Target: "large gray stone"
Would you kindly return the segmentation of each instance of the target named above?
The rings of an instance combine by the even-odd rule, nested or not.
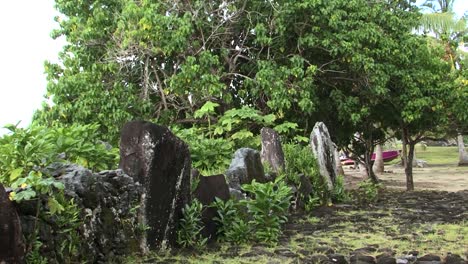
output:
[[[261,153],[261,159],[264,164],[267,163],[272,169],[275,173],[279,173],[280,171],[284,170],[285,164],[284,154],[281,143],[279,134],[274,130],[270,128],[265,127],[261,129],[261,142],[262,146]]]
[[[8,195],[3,187],[0,183],[0,263],[12,264],[15,263],[22,263],[24,258],[24,248],[23,237],[20,220],[17,212],[14,205],[9,199]]]
[[[151,249],[162,248],[176,244],[176,226],[182,215],[182,208],[190,201],[190,172],[191,160],[188,146],[171,132],[168,128],[144,121],[133,121],[125,124],[121,133],[120,152],[121,158],[119,166],[123,171],[143,185],[144,190],[141,198],[142,222],[148,228],[145,233],[147,246]]]
[[[311,145],[314,154],[317,160],[319,166],[319,170],[321,175],[324,179],[330,191],[332,190],[337,177],[336,174],[337,168],[336,170],[335,151],[334,144],[331,140],[328,130],[324,123],[320,122],[317,122],[314,127],[310,137]]]
[[[261,162],[260,155],[258,151],[248,148],[241,148],[236,151],[232,160],[229,168],[226,172],[226,178],[228,182],[229,187],[236,190],[240,190],[242,185],[251,183],[254,179],[258,182],[262,183],[267,182],[267,178],[265,176],[262,163]]]
[[[74,224],[63,223],[54,216],[47,218],[42,217],[36,218],[37,201],[22,201],[19,205],[19,209],[22,226],[25,237],[30,237],[38,228],[38,239],[42,245],[38,252],[47,259],[48,263],[64,263],[68,262],[79,263],[86,261],[92,263],[100,263],[105,262],[114,257],[120,257],[140,251],[143,239],[140,222],[137,214],[142,190],[141,185],[120,170],[112,170],[94,173],[78,165],[55,163],[47,168],[47,172],[65,185],[64,192],[68,201],[72,198],[78,210],[78,222]],[[78,235],[77,255],[66,254],[60,247],[69,235]],[[47,200],[43,198],[40,211],[48,211],[45,207]],[[70,228],[70,233],[56,231]]]

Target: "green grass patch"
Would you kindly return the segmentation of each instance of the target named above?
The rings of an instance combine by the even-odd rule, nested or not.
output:
[[[416,155],[417,159],[426,160],[428,164],[449,165],[458,164],[458,147],[443,147],[429,146],[424,149],[420,148],[419,150],[417,147]]]
[[[434,146],[425,146],[418,144],[416,146],[416,158],[425,161],[429,164],[434,165],[453,165],[458,163],[458,147],[454,146],[450,147]],[[398,158],[385,164],[389,165],[396,164],[400,163],[400,159]],[[397,149],[401,150],[401,145],[397,145]]]

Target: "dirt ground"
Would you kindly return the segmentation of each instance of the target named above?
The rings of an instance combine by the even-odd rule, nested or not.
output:
[[[414,168],[413,171],[415,190],[426,190],[447,191],[454,192],[464,190],[468,190],[468,167],[459,167],[455,165],[434,165],[424,168]],[[394,189],[406,189],[406,177],[404,172],[404,168],[398,165],[387,165],[385,168],[385,173],[378,175],[378,177],[387,188]],[[359,170],[352,169],[350,166],[344,167],[345,175],[345,181],[347,186],[352,189],[355,187],[356,183],[364,179]]]

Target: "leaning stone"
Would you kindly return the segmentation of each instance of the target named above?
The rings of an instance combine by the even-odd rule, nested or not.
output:
[[[9,196],[5,190],[2,184],[0,184],[0,263],[22,263],[24,259],[24,250],[23,235],[20,220],[17,212],[13,204],[9,199]]]
[[[274,129],[263,127],[260,132],[261,134],[262,149],[261,152],[261,158],[262,162],[267,163],[270,165],[274,172],[278,173],[283,170],[285,166],[285,162],[284,155],[279,135]]]
[[[198,199],[205,207],[202,213],[202,220],[204,227],[201,233],[204,237],[213,238],[215,237],[217,230],[217,226],[213,219],[213,218],[217,216],[217,212],[216,208],[208,207],[214,202],[216,197],[226,202],[230,197],[229,189],[226,182],[224,175],[204,176],[199,174],[198,177],[199,180],[198,185],[194,192],[194,198]]]
[[[190,201],[190,172],[191,160],[188,146],[171,132],[168,128],[144,121],[133,121],[125,124],[121,132],[120,157],[119,167],[127,174],[143,185],[144,192],[141,198],[141,223],[149,228],[145,232],[147,246],[152,249],[159,248],[165,248],[170,245],[174,245],[176,240],[176,226],[182,214],[182,208]]]
[[[240,190],[242,185],[251,183],[254,179],[258,182],[262,183],[267,182],[261,161],[259,152],[255,150],[248,148],[241,148],[234,153],[234,157],[231,163],[229,168],[226,172],[226,178],[228,182],[229,187],[235,189]]]
[[[314,154],[317,160],[319,167],[320,174],[323,178],[329,189],[331,191],[336,181],[336,170],[335,151],[334,144],[331,140],[328,130],[324,123],[320,122],[317,122],[314,127],[310,137],[311,145]]]

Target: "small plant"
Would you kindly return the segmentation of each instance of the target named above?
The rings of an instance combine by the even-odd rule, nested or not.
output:
[[[177,243],[183,247],[190,247],[199,249],[205,246],[207,242],[207,238],[203,238],[201,234],[203,227],[201,224],[201,218],[203,206],[197,199],[194,199],[191,204],[187,204],[184,208],[182,212],[183,216],[180,222],[179,230],[177,232]]]
[[[339,203],[340,202],[345,202],[349,200],[349,195],[347,191],[345,190],[344,185],[344,176],[340,175],[339,175],[336,180],[332,194],[332,201],[335,202]]]
[[[305,211],[308,212],[310,212],[316,208],[322,205],[323,204],[320,198],[319,197],[309,196],[307,200],[306,198],[305,209]]]
[[[287,216],[292,194],[291,188],[286,184],[283,178],[279,177],[273,182],[263,183],[259,183],[254,180],[251,184],[246,184],[242,186],[243,190],[249,193],[253,198],[245,201],[248,213],[252,218],[249,222],[254,229],[254,236],[257,241],[264,242],[276,242],[281,232],[281,225],[287,221]]]
[[[359,183],[358,182],[358,187],[356,197],[359,203],[363,204],[376,202],[378,198],[379,191],[383,185],[374,183],[370,180],[366,180]]]
[[[319,173],[318,166],[315,158],[310,147],[296,144],[285,144],[283,149],[284,149],[286,164],[285,174],[288,181],[293,183],[297,186],[300,186],[300,175],[306,175],[312,185],[313,193],[308,197],[302,197],[307,208],[305,209],[311,210],[316,207],[322,205],[329,203],[332,193],[329,191],[326,183]]]
[[[240,212],[243,210],[237,207],[241,205],[240,204],[231,199],[226,201],[224,201],[216,197],[215,200],[211,206],[216,208],[218,215],[213,219],[218,225],[218,229],[217,233],[218,237],[218,240],[223,241],[230,242],[235,244],[239,244],[247,242],[250,238],[251,230],[247,222],[243,218]]]

